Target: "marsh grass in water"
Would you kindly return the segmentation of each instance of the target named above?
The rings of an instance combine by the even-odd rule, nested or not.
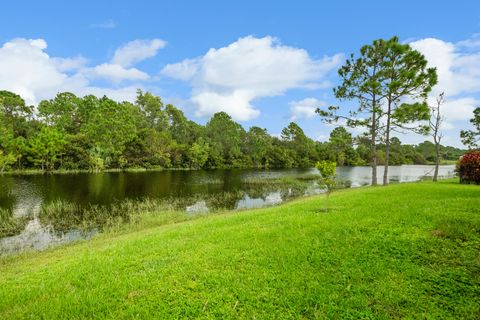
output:
[[[83,206],[74,203],[58,200],[42,206],[39,217],[42,224],[53,226],[54,230],[60,232],[65,232],[69,230],[76,229],[84,231],[91,229],[96,228],[102,231],[106,228],[111,228],[121,224],[129,223],[136,215],[143,214],[160,213],[164,211],[172,210],[174,205],[165,201],[150,199],[135,200],[128,199],[121,201],[112,203],[111,205],[105,206],[94,204]]]
[[[25,227],[27,223],[32,217],[29,215],[18,217],[14,217],[11,210],[5,209],[0,208],[0,238],[12,236],[21,232]]]

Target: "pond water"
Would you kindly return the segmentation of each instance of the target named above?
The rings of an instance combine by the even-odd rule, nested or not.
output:
[[[275,205],[296,197],[320,193],[323,191],[316,178],[318,174],[317,169],[285,169],[281,170],[236,170],[160,171],[37,175],[10,175],[0,176],[0,255],[17,252],[29,249],[42,250],[50,246],[91,237],[100,231],[110,218],[117,218],[127,222],[129,211],[140,211],[163,206],[192,213],[252,208]],[[390,182],[404,182],[420,180],[433,175],[433,166],[404,165],[390,167]],[[341,167],[337,169],[338,178],[346,186],[356,187],[370,184],[371,167]],[[440,166],[440,177],[449,177],[454,175],[454,166]],[[384,167],[378,167],[380,183]]]

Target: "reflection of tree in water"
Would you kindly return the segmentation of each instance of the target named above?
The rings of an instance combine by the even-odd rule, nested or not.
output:
[[[6,177],[2,179],[2,183],[0,183],[0,208],[11,211],[13,207],[16,200],[14,193],[14,180],[10,178],[10,179]]]
[[[232,210],[236,209],[236,206],[239,200],[240,200],[245,196],[245,192],[241,190],[236,191],[224,192],[213,195],[209,197],[205,200],[208,208],[212,211],[227,210]]]
[[[250,187],[245,189],[245,193],[251,198],[255,198],[265,200],[266,198],[270,193],[278,191],[278,187],[272,186],[257,186],[253,187]]]

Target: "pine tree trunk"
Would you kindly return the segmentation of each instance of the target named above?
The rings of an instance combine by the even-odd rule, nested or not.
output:
[[[371,181],[372,186],[376,186],[377,184],[377,161],[376,140],[376,120],[377,122],[375,107],[376,107],[375,102],[375,94],[373,97],[372,108],[373,108],[372,117],[371,138],[371,156],[372,178],[372,183]]]
[[[391,103],[391,97],[389,97],[388,104],[387,118],[386,133],[386,144],[385,159],[384,170],[383,185],[385,186],[389,184],[389,179],[388,175],[389,167],[389,162],[390,142],[390,133]]]

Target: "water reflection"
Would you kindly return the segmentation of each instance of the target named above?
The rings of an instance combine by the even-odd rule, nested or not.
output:
[[[35,250],[40,251],[52,246],[64,244],[78,240],[91,238],[98,231],[95,229],[84,231],[76,230],[74,229],[67,232],[56,232],[51,225],[43,225],[37,217],[36,217],[27,223],[24,230],[20,234],[13,236],[0,239],[0,254],[10,254],[27,250]]]
[[[192,214],[216,211],[254,208],[275,205],[296,197],[321,193],[323,189],[316,178],[318,174],[316,169],[291,169],[287,170],[224,170],[202,171],[170,171],[127,173],[113,173],[13,176],[0,176],[0,254],[16,252],[27,249],[42,250],[48,247],[90,237],[101,230],[108,222],[113,220],[122,222],[129,221],[131,213],[138,212],[158,211],[162,207],[185,211]],[[371,167],[342,167],[337,170],[338,177],[344,186],[356,187],[370,184]],[[419,180],[433,174],[433,166],[400,166],[390,168],[390,181],[406,182]],[[440,177],[454,176],[454,166],[441,166]],[[378,167],[380,182],[384,167]],[[2,229],[2,223],[9,227]]]
[[[424,165],[404,165],[400,166],[389,166],[389,182],[412,182],[433,177],[434,166]],[[371,184],[371,167],[341,167],[337,169],[337,175],[339,179],[349,182],[352,187],[366,186]],[[453,177],[454,175],[455,165],[446,165],[444,166],[440,166],[439,171],[439,177],[442,178]],[[383,178],[384,166],[377,166],[378,178],[378,182],[381,183]]]

